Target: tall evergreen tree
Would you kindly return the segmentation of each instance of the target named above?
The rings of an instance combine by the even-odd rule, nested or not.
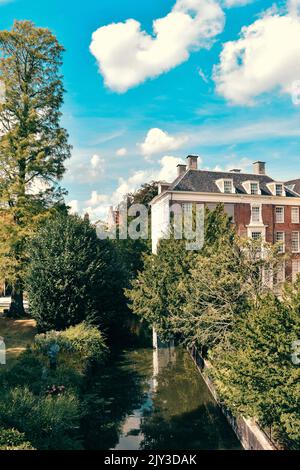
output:
[[[124,301],[122,287],[123,280],[122,265],[119,261],[113,245],[109,240],[98,240],[94,227],[88,221],[76,216],[61,214],[57,214],[46,221],[31,241],[29,249],[29,254],[31,260],[26,278],[26,286],[29,297],[32,317],[36,319],[39,331],[46,331],[51,329],[62,330],[86,320],[92,321],[100,326],[105,333],[110,334],[121,327],[124,322]]]
[[[10,282],[13,287],[10,315],[24,315],[23,300],[23,281],[26,262],[26,240],[31,236],[42,216],[60,201],[63,193],[58,184],[64,172],[64,162],[70,155],[70,147],[67,142],[67,133],[60,125],[60,108],[63,102],[63,84],[59,69],[62,63],[63,48],[52,33],[47,29],[35,27],[31,21],[15,21],[11,31],[0,31],[0,77],[2,92],[0,107],[0,215],[1,219],[0,230],[1,245],[0,254],[0,278]]]

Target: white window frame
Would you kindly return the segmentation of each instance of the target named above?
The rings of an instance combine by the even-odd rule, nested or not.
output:
[[[250,182],[250,194],[253,195],[258,195],[259,193],[259,183],[257,182]],[[255,185],[256,189],[257,190],[252,191],[254,190],[252,190]]]
[[[299,274],[300,274],[300,259],[296,259],[292,260],[292,282],[295,283],[297,279]]]
[[[232,194],[233,192],[233,181],[229,179],[224,179],[223,184],[224,195],[225,194]],[[225,188],[226,184],[230,184],[230,191],[225,191]]]
[[[275,275],[276,281],[274,278],[274,284],[277,285],[283,284],[286,280],[286,264],[284,260],[278,267],[278,270]]]
[[[300,251],[300,232],[294,231],[292,232],[291,247],[292,253],[299,253]],[[294,249],[293,246],[293,237],[296,233],[297,241],[297,249]]]
[[[300,218],[299,207],[292,207],[291,210],[291,222],[294,224],[299,224],[300,222]]]
[[[276,236],[276,243],[281,243],[280,249],[280,253],[285,253],[285,232],[283,231],[276,231],[275,238]],[[278,240],[277,236],[279,235],[277,234],[282,234],[282,236],[283,236],[281,240]]]
[[[225,194],[235,194],[235,190],[234,183],[233,179],[227,178],[223,179],[220,179],[215,181],[220,191]],[[225,192],[225,183],[230,183],[231,187],[231,191]]]
[[[263,240],[263,235],[261,231],[257,230],[252,230],[251,233],[251,239],[255,241]],[[257,238],[253,238],[253,234],[258,234],[261,236]]]
[[[251,207],[251,223],[253,224],[257,223],[261,223],[262,221],[262,206],[258,204],[252,204]],[[254,217],[254,209],[258,209],[259,210],[258,217],[256,220]]]
[[[279,183],[275,183],[275,196],[280,197],[282,197],[284,193],[283,186],[283,184]],[[279,188],[282,188],[280,190],[280,194],[277,193],[277,188],[281,187]]]
[[[285,222],[285,206],[276,206],[275,209],[275,223],[281,224]],[[279,215],[277,211],[277,209],[282,209],[282,217],[279,221],[278,219],[278,215]]]

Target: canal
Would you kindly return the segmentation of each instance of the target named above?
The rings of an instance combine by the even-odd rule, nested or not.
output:
[[[213,399],[207,387],[186,351],[180,348],[170,349],[161,349],[157,351],[148,348],[122,352],[116,357],[94,378],[86,405],[89,411],[84,429],[85,449],[146,450],[177,450],[240,449],[241,447],[232,430]]]

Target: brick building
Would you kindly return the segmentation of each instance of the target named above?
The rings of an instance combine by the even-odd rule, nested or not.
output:
[[[152,210],[152,250],[156,252],[158,242],[165,232],[169,223],[169,207],[175,203],[185,206],[185,210],[191,209],[193,203],[202,203],[211,210],[219,203],[223,203],[225,211],[231,216],[239,235],[264,240],[270,243],[282,242],[282,252],[290,255],[289,259],[283,266],[282,275],[283,279],[295,280],[300,270],[300,179],[288,182],[276,181],[266,174],[266,164],[260,161],[253,163],[253,173],[244,173],[238,169],[234,169],[228,172],[210,171],[198,169],[198,156],[187,156],[187,165],[178,165],[178,175],[173,183],[161,183],[158,196],[154,198],[151,204]]]

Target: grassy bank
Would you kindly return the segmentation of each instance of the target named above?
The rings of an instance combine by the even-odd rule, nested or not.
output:
[[[26,319],[16,320],[5,318],[0,318],[0,334],[4,339],[6,346],[6,351],[7,365],[11,366],[20,355],[25,351],[27,346],[32,344],[36,333],[36,324],[34,320],[30,319]]]

